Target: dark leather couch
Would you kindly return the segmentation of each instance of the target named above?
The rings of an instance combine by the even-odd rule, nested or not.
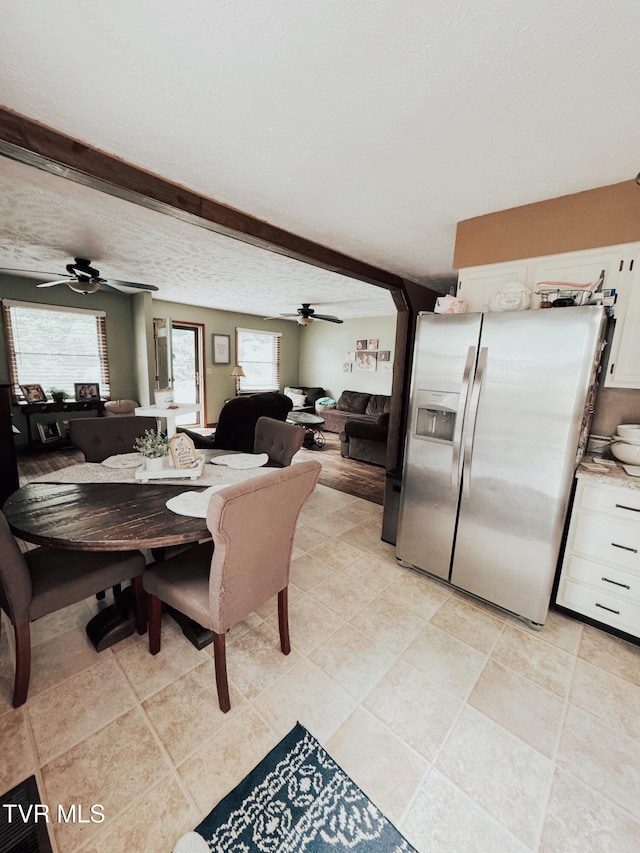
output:
[[[366,462],[384,467],[386,463],[386,454],[389,418],[389,412],[384,412],[375,421],[356,418],[347,421],[339,436],[341,443],[341,455],[346,458]]]
[[[312,413],[310,414],[315,414],[315,409],[316,401],[326,395],[325,388],[314,386],[303,386],[299,385],[294,388],[301,391],[305,394],[305,405],[301,407],[295,406],[293,411]]]
[[[355,418],[359,420],[375,423],[379,416],[390,411],[391,396],[381,395],[344,390],[337,401],[336,408],[329,409],[317,406],[316,411],[319,416],[324,418],[325,422],[323,429],[332,432],[340,433],[344,428],[347,421]]]
[[[291,398],[277,392],[264,392],[242,397],[233,398],[224,405],[220,413],[214,437],[203,436],[184,427],[178,427],[178,431],[184,432],[191,437],[197,449],[219,449],[234,450],[249,453],[253,452],[254,446],[256,424],[260,417],[267,417],[284,422],[292,407]]]

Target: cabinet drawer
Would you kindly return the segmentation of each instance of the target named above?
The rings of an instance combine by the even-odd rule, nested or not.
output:
[[[570,581],[587,584],[593,587],[595,591],[600,591],[609,596],[615,596],[640,606],[640,576],[620,569],[592,562],[570,554],[565,561],[563,567],[563,577]]]
[[[578,509],[586,509],[590,511],[603,512],[613,515],[622,520],[637,523],[640,527],[640,491],[629,489],[602,488],[592,486],[582,485],[578,497]]]
[[[620,523],[609,519],[599,518],[580,513],[576,516],[572,539],[569,545],[570,551],[595,561],[603,561],[623,568],[640,571],[640,525],[632,525]]]
[[[588,587],[566,580],[561,586],[557,599],[558,604],[637,637],[640,636],[640,607],[603,594]]]

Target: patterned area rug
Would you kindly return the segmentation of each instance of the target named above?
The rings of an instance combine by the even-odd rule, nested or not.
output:
[[[416,853],[414,849],[334,761],[306,729],[298,723],[292,730],[235,789],[228,794],[193,832],[181,837],[173,853],[208,853],[212,851],[229,853],[319,853],[323,851],[351,851],[361,853]]]

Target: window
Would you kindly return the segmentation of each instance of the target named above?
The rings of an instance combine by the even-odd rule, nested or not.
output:
[[[105,312],[3,300],[2,304],[9,363],[10,380],[15,400],[23,399],[19,384],[40,384],[46,392],[53,387],[66,391],[74,399],[74,383],[99,383],[101,397],[110,398],[110,382],[107,358]]]
[[[246,329],[236,328],[236,361],[243,369],[245,376],[240,378],[240,393],[251,393],[269,391],[278,391],[280,387],[280,332],[269,332]]]

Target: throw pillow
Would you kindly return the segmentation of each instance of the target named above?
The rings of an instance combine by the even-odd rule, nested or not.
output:
[[[302,395],[306,400],[306,394],[302,389],[289,387],[288,386],[284,388],[284,395],[289,397],[290,399],[294,400],[294,397],[298,397]],[[304,405],[304,403],[300,404],[296,404],[294,401],[294,405]]]
[[[286,396],[289,396],[293,403],[293,408],[300,407],[304,407],[306,403],[306,394],[296,394],[292,393]]]
[[[320,405],[324,408],[336,408],[336,402],[333,398],[327,397],[322,397],[316,400],[316,405]]]

